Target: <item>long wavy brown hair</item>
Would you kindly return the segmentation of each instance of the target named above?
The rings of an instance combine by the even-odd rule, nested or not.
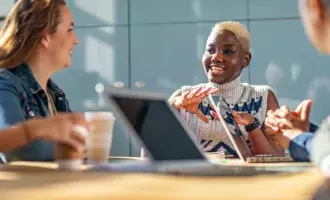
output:
[[[7,68],[14,67],[26,61],[31,55],[46,33],[51,34],[55,33],[58,25],[61,21],[61,7],[66,5],[65,0],[18,0],[9,13],[4,21],[4,25],[0,32],[0,68]]]

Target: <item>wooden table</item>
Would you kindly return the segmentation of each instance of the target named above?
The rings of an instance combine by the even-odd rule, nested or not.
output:
[[[196,177],[185,177],[151,174],[125,174],[98,172],[68,172],[56,171],[56,163],[14,162],[9,165],[0,167],[0,199],[16,199],[25,200],[29,199],[33,200],[46,199],[77,199],[81,200],[88,199],[135,199],[139,198],[148,199],[242,199],[311,199],[317,188],[325,181],[322,176],[314,167],[302,173],[287,175],[263,175],[251,177],[214,177],[210,178]],[[237,160],[231,160],[223,164],[226,165],[245,165]],[[291,163],[291,165],[310,165],[305,163]],[[265,165],[274,166],[274,164],[248,164],[251,165]],[[276,165],[289,165],[283,163],[275,164]]]

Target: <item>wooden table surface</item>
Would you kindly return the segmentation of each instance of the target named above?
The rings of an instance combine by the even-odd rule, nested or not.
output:
[[[57,165],[53,163],[23,162],[14,162],[9,165],[4,165],[0,167],[0,199],[29,199],[33,200],[46,199],[77,199],[81,200],[86,199],[135,199],[139,198],[148,199],[250,199],[310,199],[317,189],[324,181],[323,176],[314,167],[302,173],[282,175],[263,175],[248,177],[188,177],[153,174],[126,174],[99,172],[90,172],[86,171],[78,172],[66,172],[56,170]],[[274,163],[272,164],[247,164],[247,165],[264,166],[303,165],[311,165],[304,163]],[[223,165],[246,165],[238,160],[230,160]]]

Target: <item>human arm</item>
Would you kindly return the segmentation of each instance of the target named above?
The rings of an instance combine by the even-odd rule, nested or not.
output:
[[[282,148],[277,144],[269,138],[267,137],[267,133],[271,130],[264,124],[247,133],[251,144],[251,146],[254,153],[255,154],[282,154],[284,153],[284,149]],[[238,124],[240,124],[244,126],[248,126],[255,122],[255,118],[253,116],[246,112],[233,112],[233,115]],[[276,97],[272,91],[269,91],[267,101],[267,110],[273,110],[278,108],[279,106]]]
[[[202,101],[205,98],[209,95],[215,93],[219,91],[219,89],[215,89],[211,87],[203,86],[201,86],[191,91],[187,91],[183,93],[179,90],[175,91],[171,96],[168,101],[168,103],[176,108],[177,110],[184,109],[188,112],[195,114],[198,117],[204,122],[206,123],[208,122],[208,118],[198,109],[198,106]]]
[[[282,147],[288,149],[291,157],[297,161],[309,161],[309,157],[311,149],[311,142],[313,138],[313,133],[308,132],[310,129],[309,115],[311,110],[312,102],[311,100],[305,100],[296,108],[295,112],[290,111],[290,110],[287,106],[283,106],[275,111],[270,111],[267,113],[266,124],[273,129],[275,133],[272,137],[277,140]]]
[[[63,143],[80,152],[84,151],[86,143],[86,131],[88,126],[82,114],[63,114],[65,113],[54,116],[41,119],[32,119],[16,125],[12,127],[8,127],[0,131],[0,151],[5,152],[9,151],[16,148],[26,145],[31,142],[35,140],[45,140],[50,141],[54,143]]]

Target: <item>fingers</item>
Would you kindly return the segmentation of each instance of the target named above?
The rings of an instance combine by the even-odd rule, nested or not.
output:
[[[202,98],[204,98],[210,94],[213,94],[218,92],[219,90],[220,89],[216,88],[201,86],[203,87],[200,87],[194,90],[189,92],[185,98],[191,99],[197,97],[201,99]]]
[[[278,131],[279,129],[288,128],[292,128],[293,126],[293,120],[297,120],[298,118],[294,113],[290,111],[290,109],[286,106],[282,106],[281,108],[274,111],[273,110],[269,110],[267,113],[267,117],[266,118],[265,123],[273,129],[273,130]]]
[[[241,118],[240,114],[233,110],[232,109],[232,114],[235,120],[235,122],[236,120],[238,124],[241,120]]]
[[[274,114],[274,111],[271,111],[271,110],[267,112],[267,116],[265,120],[265,125],[270,128],[274,131],[279,131],[277,119]]]
[[[209,90],[211,90],[211,88],[200,87],[194,91],[193,92],[195,96],[200,96],[204,93]]]
[[[293,122],[285,118],[279,118],[277,121],[277,125],[278,123],[277,127],[281,129],[287,129],[287,128],[291,129],[295,126],[293,126]]]
[[[269,116],[273,116],[275,112],[275,110],[268,110],[266,114],[267,118]]]
[[[88,124],[83,114],[79,113],[61,113],[55,116],[56,117],[62,122],[66,122],[68,126],[61,125],[65,129],[61,131],[62,133],[62,138],[59,138],[59,142],[63,143],[69,146],[75,150],[79,152],[83,152],[86,148],[86,140],[88,133]]]
[[[294,117],[290,110],[287,106],[281,106],[281,108],[276,110],[274,113],[273,122],[273,124],[279,128],[285,128],[285,126],[290,128],[292,127],[292,123],[291,121]]]
[[[272,131],[276,132],[280,132],[280,128],[277,126],[275,126],[271,124],[269,124],[265,122],[265,123]]]
[[[210,89],[212,88],[208,88],[200,87],[196,89],[191,91],[188,97],[189,98],[193,98],[194,96],[198,97],[199,96],[209,89]]]
[[[65,140],[63,137],[62,143],[63,143],[69,146],[78,152],[84,152],[86,149],[86,144],[87,134],[87,130],[85,127],[81,126],[73,126],[72,129],[72,131],[68,132],[68,135]]]
[[[276,130],[275,127],[276,127],[281,130],[282,129],[291,129],[308,130],[309,122],[309,118],[311,110],[312,105],[312,101],[310,100],[306,100],[301,103],[300,103],[295,112],[291,112],[289,108],[286,106],[282,106],[281,108],[274,111],[269,111],[267,112],[267,116],[265,122],[266,124]]]
[[[210,87],[200,87],[196,89],[191,91],[188,97],[188,98],[199,97],[206,96],[208,92],[212,90],[212,88]]]
[[[219,120],[220,119],[218,115],[215,111],[211,110],[210,109],[210,113],[212,117],[216,120]]]
[[[69,118],[74,125],[79,125],[83,126],[88,129],[89,129],[89,125],[84,116],[84,114],[80,113],[68,113]]]
[[[305,100],[301,102],[297,107],[295,111],[295,115],[303,120],[309,121],[309,118],[312,105],[312,100]]]
[[[81,153],[85,151],[86,147],[86,143],[85,140],[81,141],[81,135],[74,132],[72,132],[70,137],[69,139],[62,142],[63,143],[69,146],[76,151]]]
[[[212,92],[212,88],[203,88],[205,89],[201,89],[201,91],[196,93],[197,92],[192,92],[192,96],[189,98],[193,98],[196,97],[200,99],[204,98],[208,95],[211,90]]]
[[[309,123],[309,118],[312,106],[312,100],[306,100],[302,108],[301,115],[300,115],[302,120],[304,121],[308,121]]]
[[[295,113],[297,113],[299,117],[301,114],[302,108],[305,103],[305,100],[303,101],[299,104],[295,110]]]
[[[247,118],[247,116],[251,116],[253,118],[249,113],[245,112],[238,112],[234,110],[232,110],[232,114],[235,119],[236,120],[240,120],[244,118]]]
[[[79,125],[75,125],[72,127],[72,131],[76,133],[78,133],[76,134],[80,137],[77,137],[83,139],[80,141],[84,141],[88,136],[88,132],[87,129],[83,126]]]
[[[238,117],[238,115],[236,111],[232,110],[232,113],[234,117]]]
[[[79,133],[74,131],[72,131],[70,137],[71,135],[72,139],[76,141],[80,144],[84,146],[86,145],[86,139],[88,138]]]
[[[195,115],[205,123],[208,123],[209,120],[208,119],[199,109],[195,109],[197,110],[194,110],[194,114],[197,114]]]
[[[182,99],[187,99],[190,94],[191,91],[185,91],[182,95]]]
[[[182,94],[178,99],[173,102],[173,105],[178,109],[182,109],[182,108],[187,110],[187,106],[191,105],[192,104],[197,104],[197,105],[205,98],[210,94],[213,94],[219,91],[219,89],[210,87],[202,86],[200,87],[198,87],[198,88],[191,91],[187,91],[182,93]]]
[[[286,105],[282,106],[281,107],[281,108],[276,110],[274,113],[277,117],[284,118],[288,118],[286,119],[291,120],[294,116],[290,110]]]
[[[205,96],[206,95],[202,96],[203,92],[201,95],[197,96],[194,94],[196,94],[194,89],[193,91],[187,91],[183,93],[181,100],[179,103],[182,106],[188,105],[194,103],[202,101],[202,100]],[[201,90],[200,88],[196,90]]]
[[[210,94],[214,94],[220,91],[220,89],[218,88],[214,88],[208,93]]]
[[[238,124],[245,126],[249,125],[255,122],[255,120],[254,116],[253,116],[247,112],[237,112],[233,110],[232,109],[232,113],[235,120]]]
[[[292,121],[291,121],[286,118],[281,118],[275,115],[269,115],[265,120],[265,124],[271,128],[275,131],[279,131],[280,129],[287,128],[292,128],[293,126],[293,125]]]
[[[81,113],[68,113],[69,119],[75,124],[85,123],[86,120],[85,119],[84,115]]]

